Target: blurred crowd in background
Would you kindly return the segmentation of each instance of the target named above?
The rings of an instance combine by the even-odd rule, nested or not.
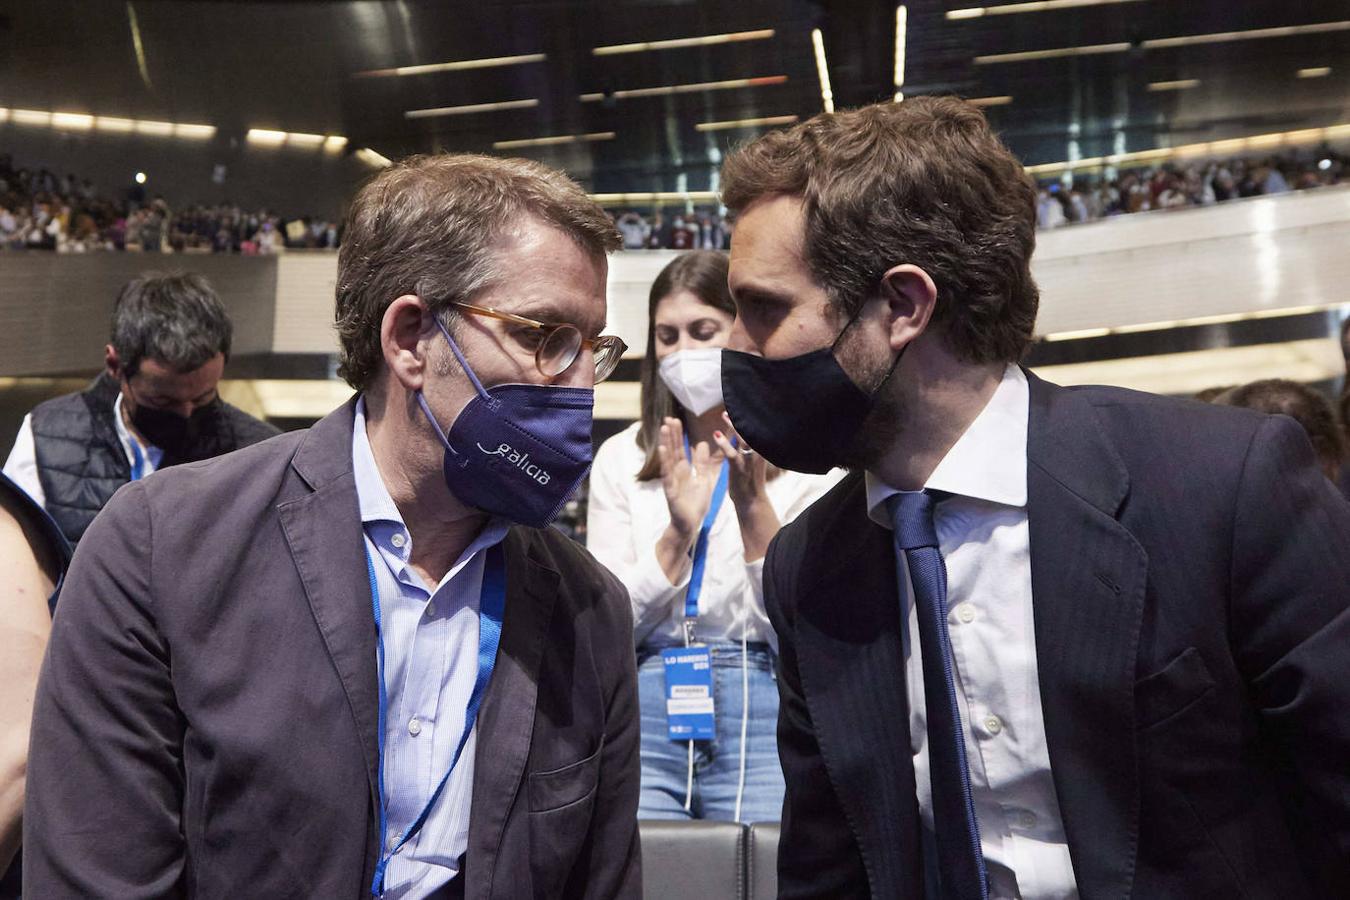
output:
[[[1284,193],[1340,183],[1346,176],[1348,157],[1325,148],[1314,153],[1294,153],[1258,159],[1245,158],[1121,170],[1111,177],[1077,177],[1067,184],[1060,180],[1040,182],[1038,205],[1038,225],[1045,229],[1137,212],[1207,206],[1235,199]]]
[[[101,193],[89,179],[73,174],[62,175],[45,168],[16,168],[9,155],[0,153],[0,250],[191,252],[266,255],[297,249],[336,249],[340,239],[340,223],[305,214],[291,215],[267,209],[247,210],[233,203],[173,207],[162,196],[149,196],[140,184],[116,199]],[[1047,229],[1145,211],[1200,207],[1230,200],[1338,184],[1346,177],[1350,157],[1325,148],[1313,152],[1123,169],[1104,176],[1085,175],[1039,182],[1038,226]],[[732,227],[717,208],[695,208],[691,210],[628,210],[612,213],[626,249],[728,249]]]
[[[157,252],[239,253],[249,255],[268,255],[291,249],[329,249],[337,247],[339,224],[309,215],[290,216],[266,209],[247,210],[228,202],[213,206],[192,205],[174,209],[164,197],[151,195],[139,184],[114,198],[96,188],[90,179],[41,168],[16,167],[9,154],[0,154],[0,250],[38,250],[78,253],[103,250]]]

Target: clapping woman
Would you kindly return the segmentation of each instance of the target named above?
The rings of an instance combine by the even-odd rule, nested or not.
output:
[[[774,671],[776,641],[763,607],[762,558],[777,531],[828,489],[839,475],[811,476],[776,470],[739,439],[721,403],[720,352],[727,342],[736,312],[727,287],[728,263],[720,251],[693,251],[677,257],[658,276],[650,292],[647,351],[642,370],[641,420],[601,445],[592,468],[587,531],[590,551],[627,585],[633,605],[642,725],[640,818],[702,818],[748,822],[777,820],[785,791],[775,739],[778,702]],[[678,713],[700,707],[698,678],[710,676],[712,715],[701,719],[699,739],[682,739],[691,718]],[[691,664],[679,675],[667,670],[706,651],[710,669],[695,671]]]

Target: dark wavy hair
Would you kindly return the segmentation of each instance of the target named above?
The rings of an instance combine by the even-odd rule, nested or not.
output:
[[[641,368],[641,423],[636,443],[647,454],[636,479],[644,481],[659,477],[660,465],[657,450],[660,428],[664,418],[671,415],[684,420],[684,412],[660,378],[655,349],[655,311],[660,301],[680,291],[689,291],[701,301],[734,317],[736,310],[728,286],[728,260],[724,253],[711,250],[688,251],[675,258],[658,274],[649,292],[646,351]]]
[[[799,196],[805,205],[804,256],[814,276],[846,318],[851,318],[879,287],[882,274],[897,264],[910,263],[926,271],[938,288],[933,321],[952,353],[973,364],[1020,360],[1032,337],[1040,296],[1028,266],[1035,244],[1036,194],[1034,183],[975,106],[953,97],[918,97],[816,116],[787,130],[768,133],[729,155],[722,169],[722,200],[733,216],[759,199],[776,195]]]
[[[218,354],[230,357],[233,330],[232,324],[219,297],[207,279],[199,273],[180,271],[171,273],[144,272],[124,285],[115,301],[110,330],[110,342],[116,351],[120,365],[128,378],[132,377],[146,358],[155,360],[180,373],[193,372]]]

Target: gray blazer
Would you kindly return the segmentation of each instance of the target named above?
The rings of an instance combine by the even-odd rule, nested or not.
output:
[[[303,432],[288,434],[210,461],[170,468],[120,490],[82,540],[63,591],[36,699],[24,824],[24,893],[33,897],[367,897],[378,846],[377,695],[376,642],[350,452],[354,402]],[[465,884],[467,898],[636,897],[641,893],[637,826],[639,732],[630,606],[624,588],[578,546],[553,531],[513,528],[505,540],[509,591],[497,664],[480,713]]]

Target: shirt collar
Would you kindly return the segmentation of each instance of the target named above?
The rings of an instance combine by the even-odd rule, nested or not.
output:
[[[358,398],[355,410],[352,443],[353,470],[362,524],[386,523],[394,525],[400,531],[407,530],[397,506],[388,492],[375,460],[366,429],[364,396]],[[490,518],[479,534],[461,556],[461,561],[469,559],[480,550],[495,545],[504,538],[511,524],[507,519],[495,516]]]
[[[352,448],[353,469],[362,523],[390,522],[402,527],[404,523],[396,505],[390,496],[377,466],[366,430],[365,405],[363,396],[358,401],[355,409]]]
[[[135,466],[135,452],[132,446],[133,442],[139,445],[150,462],[152,467],[157,467],[163,455],[163,451],[155,445],[137,439],[130,431],[123,417],[123,395],[119,389],[113,404],[113,416],[116,433],[130,465]]]
[[[1027,502],[1027,445],[1029,402],[1029,389],[1025,374],[1018,365],[1009,364],[997,388],[984,408],[939,463],[925,484],[925,488],[1013,507],[1024,507]],[[892,524],[883,503],[891,496],[900,492],[869,471],[864,475],[869,518],[888,529]]]

